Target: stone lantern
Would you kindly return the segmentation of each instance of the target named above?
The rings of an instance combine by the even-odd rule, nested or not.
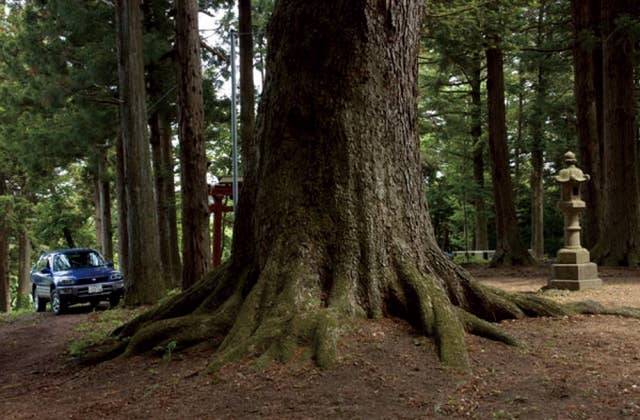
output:
[[[561,199],[559,206],[564,216],[564,247],[558,251],[556,263],[552,265],[552,270],[549,288],[576,290],[601,287],[602,281],[598,277],[597,264],[590,262],[590,252],[580,245],[580,234],[581,228],[579,222],[580,214],[586,207],[585,203],[581,198],[581,184],[587,181],[591,178],[575,165],[577,161],[573,152],[567,152],[564,156],[567,167],[561,170],[555,178],[561,187]]]

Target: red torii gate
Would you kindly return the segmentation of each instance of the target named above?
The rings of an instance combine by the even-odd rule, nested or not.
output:
[[[233,199],[233,187],[231,178],[223,177],[218,184],[213,185],[209,185],[209,204],[208,208],[210,213],[214,214],[214,224],[212,236],[213,241],[212,262],[214,268],[220,265],[222,253],[222,240],[223,236],[222,223],[223,214],[229,212],[233,212],[233,206],[225,205],[228,198]]]

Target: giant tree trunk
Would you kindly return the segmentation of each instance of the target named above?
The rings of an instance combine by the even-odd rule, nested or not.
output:
[[[486,50],[487,64],[487,85],[490,153],[492,162],[492,174],[496,229],[496,251],[492,260],[492,265],[526,265],[532,263],[532,259],[522,241],[518,227],[514,203],[512,182],[509,169],[505,114],[503,61],[502,50],[494,45]]]
[[[624,265],[635,266],[640,263],[640,188],[638,176],[638,151],[635,127],[634,58],[634,40],[628,28],[621,27],[620,17],[632,12],[633,2],[629,0],[612,0],[602,2],[602,14],[604,25],[603,43],[604,101],[604,176],[606,187],[603,199],[604,211],[599,240],[592,252],[594,261],[608,265]]]
[[[484,161],[484,154],[485,146],[482,135],[481,72],[481,60],[474,61],[475,67],[471,73],[470,83],[472,104],[471,115],[471,134],[473,145],[473,153],[474,179],[476,186],[476,194],[474,201],[476,218],[475,229],[475,250],[485,250],[489,249],[488,238],[488,218],[484,193],[484,170],[485,166]]]
[[[417,120],[417,62],[423,1],[415,0],[396,2],[336,0],[330,8],[321,0],[276,2],[269,33],[268,71],[258,119],[257,142],[259,154],[255,176],[247,179],[240,200],[231,259],[199,283],[120,328],[115,346],[105,353],[106,357],[143,352],[171,342],[178,349],[205,340],[217,347],[215,365],[246,356],[258,357],[260,362],[289,359],[298,346],[308,345],[318,365],[327,366],[335,360],[337,338],[353,317],[399,316],[411,322],[420,333],[435,337],[441,359],[450,366],[468,366],[464,330],[511,343],[515,342],[486,321],[535,314],[565,314],[569,310],[534,296],[512,295],[474,283],[467,273],[445,258],[437,246],[429,220],[421,175]]]
[[[571,0],[574,37],[573,57],[574,75],[574,94],[576,101],[576,111],[580,159],[580,165],[586,173],[591,174],[591,181],[584,187],[583,196],[588,208],[583,217],[582,223],[584,246],[590,248],[595,244],[599,235],[599,223],[602,211],[602,166],[600,150],[601,146],[601,139],[598,126],[599,116],[603,112],[599,107],[596,91],[596,85],[601,84],[602,80],[596,80],[596,67],[601,67],[601,49],[598,30],[599,1]],[[600,57],[600,62],[596,62],[596,56]]]
[[[28,308],[30,300],[30,282],[31,260],[31,243],[26,228],[20,232],[18,240],[19,253],[18,266],[18,284],[16,300],[16,309]]]
[[[185,290],[203,278],[209,268],[210,253],[209,248],[209,215],[207,206],[208,194],[206,179],[206,157],[204,131],[204,113],[202,93],[202,79],[200,55],[200,40],[198,32],[198,4],[196,0],[177,0],[176,5],[177,12],[176,25],[176,43],[178,78],[179,124],[182,203],[182,250],[183,256],[182,285]]]
[[[125,301],[127,305],[153,304],[163,296],[165,289],[164,279],[157,274],[160,263],[160,254],[158,232],[158,222],[156,212],[147,210],[155,208],[155,203],[150,162],[150,154],[147,136],[144,71],[142,51],[141,5],[140,0],[125,1],[120,0],[116,1],[116,23],[118,39],[118,55],[121,132],[122,140],[124,193],[126,202],[127,217],[126,222],[128,242],[127,247],[127,272]]]

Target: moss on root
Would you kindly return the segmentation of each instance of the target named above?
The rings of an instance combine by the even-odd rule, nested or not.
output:
[[[435,338],[439,353],[440,360],[447,366],[463,369],[468,369],[469,363],[463,327],[447,295],[433,275],[423,275],[412,264],[400,263],[401,281],[405,282],[414,298],[419,309],[420,323],[424,329],[424,333]]]
[[[339,338],[355,317],[389,314],[399,315],[409,321],[424,334],[435,339],[440,359],[444,365],[465,370],[469,368],[465,332],[515,346],[523,345],[505,332],[493,321],[531,316],[559,316],[579,314],[605,314],[640,318],[640,310],[632,308],[610,309],[590,301],[563,305],[533,294],[509,293],[483,285],[465,277],[457,283],[442,277],[442,273],[423,273],[412,263],[396,262],[396,276],[387,282],[387,289],[375,292],[386,296],[378,308],[364,308],[363,303],[371,300],[359,301],[351,288],[353,284],[345,270],[336,270],[332,290],[325,290],[318,279],[311,267],[300,260],[293,260],[281,267],[275,259],[257,277],[246,270],[234,276],[226,264],[186,291],[173,297],[118,329],[112,339],[84,357],[85,363],[94,363],[123,355],[128,356],[171,345],[174,351],[206,341],[216,348],[210,368],[214,370],[228,363],[252,357],[258,367],[291,360],[302,346],[310,349],[306,353],[320,368],[330,368],[337,363]],[[463,276],[458,271],[452,271],[451,276]]]

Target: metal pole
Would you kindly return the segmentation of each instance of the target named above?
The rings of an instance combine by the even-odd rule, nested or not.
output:
[[[231,122],[232,144],[232,172],[233,182],[232,186],[233,202],[234,216],[235,214],[238,201],[238,163],[237,130],[237,117],[236,94],[236,77],[235,54],[235,46],[236,34],[235,30],[230,30],[231,56]]]

